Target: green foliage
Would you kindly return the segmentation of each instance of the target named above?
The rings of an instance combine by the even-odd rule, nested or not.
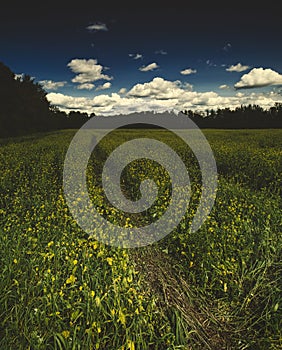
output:
[[[154,245],[155,257],[149,256],[146,248],[130,250],[107,247],[84,234],[70,214],[62,192],[62,173],[64,157],[74,132],[67,131],[3,141],[0,151],[1,168],[0,207],[0,349],[135,349],[278,349],[281,345],[281,278],[282,274],[281,257],[281,130],[263,131],[204,131],[216,156],[219,173],[219,187],[215,205],[206,223],[196,233],[189,233],[189,227],[201,193],[200,176],[197,163],[186,146],[164,131],[121,130],[100,144],[89,163],[88,179],[90,195],[100,211],[113,222],[130,226],[144,225],[144,214],[156,221],[168,205],[169,195],[168,174],[151,162],[131,163],[124,172],[122,185],[124,193],[133,199],[139,196],[137,170],[141,170],[141,178],[153,177],[159,184],[159,198],[154,208],[141,215],[129,217],[113,208],[105,200],[98,175],[107,156],[121,141],[144,135],[158,138],[174,148],[181,156],[189,170],[193,192],[190,210],[175,230],[167,237]],[[209,318],[202,316],[202,307]],[[182,276],[182,284],[175,283]],[[173,272],[168,265],[174,265]]]

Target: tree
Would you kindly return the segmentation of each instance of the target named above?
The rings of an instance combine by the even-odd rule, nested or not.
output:
[[[47,93],[39,83],[35,82],[33,78],[26,74],[20,77],[16,77],[14,73],[7,66],[0,62],[0,136],[15,136],[35,132],[66,128],[79,128],[88,118],[88,113],[75,112],[69,116],[65,113],[50,105],[50,103],[47,99]]]

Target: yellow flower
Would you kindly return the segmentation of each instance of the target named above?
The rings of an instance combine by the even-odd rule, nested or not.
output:
[[[109,265],[111,266],[113,261],[113,258],[109,257],[106,259]]]
[[[78,260],[75,259],[73,262],[73,265],[77,265],[78,261]]]
[[[94,298],[95,294],[95,291],[92,290],[90,294],[92,295],[90,296]]]
[[[129,340],[127,342],[127,349],[130,350],[135,350],[135,346],[133,341]]]
[[[126,318],[123,312],[120,310],[119,313],[119,320],[122,325],[125,325],[126,323]]]
[[[98,248],[98,242],[96,241],[94,242],[93,242],[92,246],[94,250]]]
[[[17,264],[19,262],[17,261],[19,260],[15,259],[13,260],[14,264]]]
[[[74,275],[70,275],[70,277],[66,280],[66,284],[72,284],[76,281],[76,277]]]
[[[224,283],[224,288],[223,286],[224,292],[227,292],[227,283]]]
[[[99,297],[97,295],[95,299],[95,301],[98,308],[101,304],[101,301]]]
[[[48,244],[48,247],[51,247],[54,243],[54,241],[50,241]]]
[[[70,332],[66,330],[65,331],[61,331],[63,332],[61,333],[63,337],[67,339],[70,335]]]

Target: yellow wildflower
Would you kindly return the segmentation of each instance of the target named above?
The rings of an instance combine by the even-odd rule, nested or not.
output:
[[[71,284],[75,283],[76,279],[77,278],[73,275],[69,275],[71,276],[66,280],[66,284]]]
[[[113,261],[113,258],[109,257],[106,259],[109,265],[111,266]]]
[[[63,337],[67,339],[70,335],[70,332],[66,330],[65,331],[61,331],[63,332],[61,333]]]

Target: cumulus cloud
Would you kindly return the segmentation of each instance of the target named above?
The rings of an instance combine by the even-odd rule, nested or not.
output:
[[[14,74],[14,79],[17,80],[23,81],[23,80],[26,75],[25,73],[16,74],[18,73]],[[35,80],[35,77],[34,76],[30,76],[31,81],[32,80]]]
[[[121,94],[125,94],[127,91],[127,89],[125,88],[121,88],[118,93]]]
[[[221,86],[220,84],[219,89],[229,89],[230,87],[228,85],[224,84],[222,85]]]
[[[42,80],[38,82],[43,86],[44,89],[49,90],[56,90],[61,87],[65,86],[68,83],[65,81],[60,81],[56,82],[51,80]]]
[[[158,63],[153,62],[153,63],[146,65],[148,66],[143,66],[138,69],[143,72],[151,71],[160,67],[156,64]]]
[[[97,60],[95,59],[72,59],[67,65],[72,71],[73,72],[77,74],[72,80],[72,82],[82,84],[87,83],[91,83],[98,80],[111,80],[114,78],[102,73],[102,72],[105,68],[102,65],[98,64]]]
[[[129,56],[130,57],[131,57],[135,60],[142,59],[143,57],[143,55],[138,53],[134,54],[130,53]]]
[[[250,68],[250,67],[246,65],[242,65],[241,63],[237,63],[239,64],[228,66],[230,67],[226,68],[226,71],[231,72],[241,72],[246,70]]]
[[[179,72],[183,75],[188,75],[196,73],[198,71],[195,69],[188,68],[186,69],[185,69]]]
[[[160,77],[155,77],[152,81],[141,84],[141,83],[135,85],[127,94],[128,96],[141,97],[149,97],[157,99],[166,99],[177,98],[185,92],[185,87],[187,90],[191,90],[191,84],[185,85],[181,84],[180,80],[174,81],[169,81],[164,79]]]
[[[273,106],[275,102],[282,102],[282,96],[278,93],[273,92],[263,93],[244,93],[239,92],[235,95],[231,96],[223,96],[213,91],[202,92],[192,91],[191,86],[187,86],[179,81],[170,81],[158,77],[148,82],[136,84],[125,95],[125,90],[115,93],[98,95],[94,97],[76,97],[54,92],[49,93],[47,97],[51,104],[58,106],[62,110],[68,111],[71,110],[78,110],[89,113],[93,112],[98,115],[104,115],[127,114],[132,112],[147,111],[153,111],[160,112],[169,110],[180,111],[186,109],[190,109],[204,112],[207,108],[211,109],[223,108],[228,107],[232,109],[242,105],[254,104],[258,104],[265,108]]]
[[[94,23],[90,25],[85,28],[88,29],[90,31],[108,31],[108,29],[105,23]]]
[[[235,84],[234,87],[238,89],[241,88],[250,88],[263,87],[271,85],[278,85],[282,84],[282,75],[277,72],[272,70],[273,69],[266,69],[259,67],[261,68],[256,68],[252,69],[249,73],[245,74],[241,77],[240,81]]]
[[[90,83],[84,83],[79,85],[78,84],[77,89],[84,90],[82,89],[91,90],[96,86],[94,84]]]
[[[60,93],[50,92],[52,93],[47,94],[47,97],[50,102],[54,105],[64,110],[73,109],[85,111],[89,106],[88,99],[85,97],[75,97],[67,95]]]
[[[15,80],[22,80],[24,76],[24,73],[19,73],[21,74],[15,74],[14,77]]]
[[[97,87],[96,90],[96,91],[108,89],[111,87],[111,83],[109,82],[108,82],[104,83],[104,84]]]

